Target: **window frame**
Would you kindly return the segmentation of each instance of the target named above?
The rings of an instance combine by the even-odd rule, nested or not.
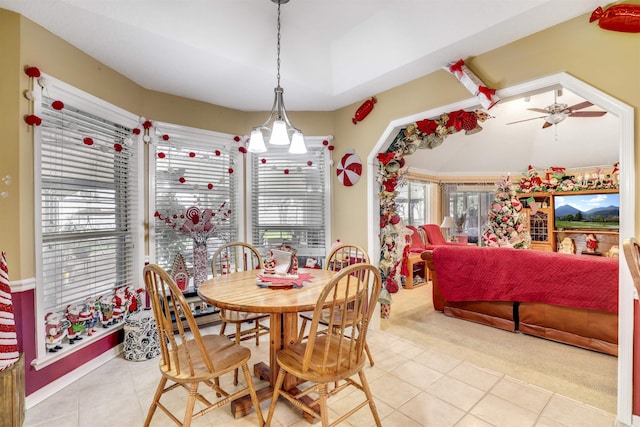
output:
[[[128,128],[134,128],[139,122],[139,117],[127,111],[44,73],[32,87],[33,113],[41,118],[43,114],[43,94],[52,99],[59,99],[78,109],[98,117]],[[52,354],[47,351],[45,345],[45,326],[44,291],[43,252],[37,249],[35,254],[36,270],[36,283],[35,292],[36,308],[34,313],[36,329],[36,357],[32,364],[37,369],[41,369],[78,351],[95,342],[101,337],[122,327],[121,325],[100,331],[91,337],[87,337],[82,341]],[[42,211],[42,152],[41,148],[42,130],[39,126],[33,126],[34,158],[34,248],[43,248]],[[140,202],[131,214],[131,229],[130,234],[134,247],[129,265],[132,271],[141,271],[144,259],[144,203]],[[134,156],[136,179],[135,190],[140,197],[144,198],[144,158],[141,144],[134,144],[131,149]],[[137,288],[142,287],[142,276],[134,274],[131,278],[132,282],[127,284]]]
[[[335,170],[332,166],[333,162],[331,154],[332,152],[328,147],[327,142],[332,140],[332,136],[305,136],[305,143],[309,152],[316,151],[322,155],[321,161],[323,162],[324,174],[321,180],[324,191],[323,197],[324,211],[322,216],[324,220],[324,240],[323,247],[313,248],[298,248],[292,245],[300,259],[300,266],[303,267],[307,257],[313,257],[320,261],[324,260],[331,245],[331,200],[333,180],[331,178]],[[272,246],[263,244],[254,241],[253,236],[254,226],[251,215],[254,209],[252,198],[253,188],[251,192],[247,191],[245,204],[247,211],[246,220],[247,240],[253,245],[262,253]],[[249,153],[247,157],[246,172],[246,187],[252,184],[254,170],[253,163],[264,157],[261,153]],[[306,154],[314,162],[318,161],[316,154]],[[288,178],[288,175],[282,171],[282,178],[284,184]],[[268,146],[268,150],[273,149],[272,146]],[[280,243],[289,243],[285,241]]]
[[[232,240],[244,240],[244,221],[245,216],[244,197],[245,190],[244,157],[238,148],[243,144],[236,141],[234,135],[163,122],[153,122],[154,128],[152,132],[159,132],[152,138],[158,138],[165,134],[169,136],[169,141],[174,140],[186,139],[193,143],[194,140],[201,140],[202,149],[209,149],[212,142],[223,145],[232,159],[233,173],[236,177],[236,188],[229,197],[236,232],[231,236]],[[157,243],[157,219],[155,215],[156,209],[156,177],[157,159],[155,147],[151,144],[148,148],[148,190],[149,245],[147,262],[157,262],[157,253],[156,249]],[[207,248],[210,258],[217,247],[209,241]],[[189,258],[191,252],[184,252],[185,258]],[[161,266],[170,270],[171,266],[167,265]],[[219,206],[211,206],[215,210]],[[212,155],[215,149],[211,147]],[[210,239],[215,241],[215,237]]]

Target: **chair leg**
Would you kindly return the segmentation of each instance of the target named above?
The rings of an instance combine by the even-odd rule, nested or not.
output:
[[[240,345],[241,339],[241,323],[236,323],[235,341],[237,345]],[[238,369],[237,367],[234,371],[234,385],[238,385]]]
[[[364,373],[361,369],[358,373],[362,387],[367,399],[373,416],[377,427],[381,427],[382,426],[373,398],[368,382]]]
[[[299,334],[297,341],[300,342],[304,339],[305,330],[306,330],[307,319],[303,317],[302,318],[302,322],[300,327]]]
[[[152,402],[149,409],[144,425],[144,427],[148,427],[149,426],[159,402],[159,400],[164,390],[167,380],[164,376],[162,376],[158,385]]]
[[[227,327],[227,322],[224,322],[223,320],[221,327],[219,335],[225,335],[226,325]]]
[[[273,393],[272,400],[270,405],[266,423],[267,426],[270,426],[271,422],[275,409],[283,382],[285,375],[285,369],[280,369],[277,377],[276,382],[273,388]]]
[[[196,397],[199,383],[195,383],[190,386],[189,392],[189,396],[185,411],[185,415],[183,423],[183,427],[189,427],[191,423],[193,417],[193,413],[195,405]]]
[[[370,366],[374,366],[374,361],[371,354],[368,344],[365,342],[364,348],[370,363]]]
[[[328,386],[325,382],[321,384],[318,384],[319,401],[320,411],[322,426],[325,427],[329,426],[329,420],[327,403],[328,395]]]
[[[243,374],[249,390],[252,402],[257,414],[259,425],[262,427],[266,424],[265,423],[260,404],[251,376],[251,374],[246,363],[242,367]]]
[[[255,320],[255,334],[256,346],[259,346],[259,339],[260,333],[259,335],[260,330],[259,325],[260,327],[259,320]]]

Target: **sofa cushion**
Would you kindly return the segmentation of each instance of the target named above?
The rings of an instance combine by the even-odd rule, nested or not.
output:
[[[520,249],[446,245],[433,248],[433,261],[438,280],[441,296],[447,301],[499,301],[536,302],[617,313],[618,305],[618,259]]]

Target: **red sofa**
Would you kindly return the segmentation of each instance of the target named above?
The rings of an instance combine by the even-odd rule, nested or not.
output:
[[[611,258],[520,249],[446,245],[435,247],[422,253],[421,257],[427,262],[433,285],[432,295],[434,308],[448,315],[482,323],[510,331],[517,331],[617,356],[618,346],[618,259]]]

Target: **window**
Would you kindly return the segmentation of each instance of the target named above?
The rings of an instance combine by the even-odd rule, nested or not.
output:
[[[328,245],[330,180],[329,179],[329,151],[322,143],[322,139],[306,137],[305,141],[308,150],[307,154],[296,155],[288,153],[288,147],[269,146],[268,152],[249,156],[248,177],[250,184],[248,188],[248,209],[250,242],[264,253],[267,249],[285,243],[296,249],[300,264],[304,265],[307,257],[324,258]]]
[[[455,183],[457,184],[442,184],[443,216],[451,216],[456,224],[456,228],[451,230],[451,235],[463,235],[468,237],[468,242],[480,245],[482,242],[483,225],[487,222],[487,214],[490,204],[494,197],[494,192],[493,184]]]
[[[37,257],[38,301],[38,319],[44,319],[45,313],[58,313],[62,316],[68,304],[80,304],[103,295],[112,295],[115,288],[126,285],[139,286],[142,243],[141,234],[140,203],[142,199],[140,188],[140,145],[125,142],[137,120],[135,116],[45,75],[48,84],[34,103],[35,113],[42,118],[42,125],[34,128],[36,184],[36,194],[40,195],[36,204],[36,247],[43,249]],[[45,343],[41,343],[38,354],[43,355]],[[44,334],[38,333],[38,340],[42,341]]]
[[[403,220],[406,225],[410,225],[417,226],[429,223],[429,202],[430,182],[406,180],[406,184],[399,188],[397,196],[395,200],[396,206],[396,211]]]
[[[175,229],[155,215],[155,211],[160,213],[162,218],[177,216],[176,221],[181,224],[180,216],[185,214],[188,208],[195,206],[201,210],[210,209],[216,212],[223,203],[231,212],[230,218],[218,225],[207,240],[208,260],[218,247],[227,242],[240,240],[240,220],[243,214],[241,185],[243,173],[242,156],[232,135],[223,134],[169,124],[155,123],[156,127],[151,132],[169,136],[167,140],[159,136],[150,147],[152,177],[151,184],[152,203],[150,217],[153,242],[152,246],[155,251],[154,262],[170,270],[177,254],[182,254],[191,269],[193,265],[193,238]]]

